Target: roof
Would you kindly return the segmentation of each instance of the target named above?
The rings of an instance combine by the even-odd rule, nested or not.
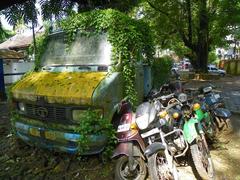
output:
[[[3,49],[19,49],[28,47],[32,42],[33,38],[32,39],[32,35],[21,34],[17,34],[15,35],[4,42],[0,44],[0,50]]]
[[[22,52],[18,52],[11,50],[0,50],[0,59],[23,59],[24,57],[24,53]]]

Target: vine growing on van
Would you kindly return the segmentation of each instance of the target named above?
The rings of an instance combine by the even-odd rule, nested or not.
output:
[[[135,88],[135,65],[137,61],[142,61],[146,63],[151,63],[153,58],[154,49],[151,30],[150,30],[148,25],[142,21],[133,19],[127,15],[115,10],[110,9],[106,10],[96,10],[94,11],[71,15],[70,17],[60,23],[61,28],[67,33],[66,38],[67,44],[70,45],[75,39],[77,33],[88,36],[94,34],[107,33],[107,37],[112,46],[112,60],[115,64],[114,69],[116,71],[122,71],[123,73],[125,89],[125,96],[128,98],[132,105],[136,105],[137,101],[137,96]],[[117,66],[121,63],[121,67]]]
[[[89,109],[82,114],[82,119],[80,125],[75,128],[75,132],[81,134],[78,144],[80,154],[89,149],[89,147],[90,139],[94,139],[96,140],[96,144],[98,140],[94,138],[91,138],[92,134],[98,136],[106,141],[106,145],[104,150],[103,153],[103,157],[106,158],[111,157],[112,153],[117,142],[115,134],[116,134],[115,130],[113,126],[110,121],[104,118],[97,112]]]

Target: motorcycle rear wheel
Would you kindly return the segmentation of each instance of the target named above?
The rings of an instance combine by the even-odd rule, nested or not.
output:
[[[190,146],[191,155],[192,155],[193,162],[198,173],[202,179],[207,180],[213,180],[215,176],[214,168],[212,160],[207,148],[204,142],[204,140],[198,140],[197,143]]]
[[[128,165],[129,161],[129,157],[124,155],[117,159],[117,160],[115,168],[115,180],[130,180],[128,179],[135,180],[144,180],[147,174],[147,170],[146,165],[144,161],[141,157],[132,157],[134,158],[135,168],[133,172],[131,172]]]
[[[173,164],[173,168],[171,169],[169,169],[168,163],[165,155],[163,151],[156,153],[149,157],[148,162],[148,166],[149,176],[151,180],[174,180],[174,177],[177,177],[177,170],[175,164]]]
[[[222,131],[225,131],[233,129],[232,128],[231,122],[230,119],[223,119],[219,117],[215,117],[215,123],[217,127],[218,133]]]

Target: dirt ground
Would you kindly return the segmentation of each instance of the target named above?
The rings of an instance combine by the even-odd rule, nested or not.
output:
[[[81,157],[67,154],[52,152],[50,151],[29,146],[17,140],[11,132],[11,127],[9,123],[9,114],[7,104],[0,102],[0,179],[70,179],[93,180],[97,179],[100,180],[108,180],[113,179],[113,175],[114,161],[104,163],[99,156],[95,156]],[[222,180],[240,180],[240,139],[239,141],[240,133],[240,114],[233,114],[231,121],[233,128],[230,130],[225,131],[218,135],[218,141],[211,145],[211,153],[215,168],[216,169],[217,179]],[[219,80],[208,82],[210,81],[191,81],[185,85],[188,87],[198,87],[203,84],[211,83],[215,85],[220,92],[240,91],[240,77],[226,77]],[[185,166],[183,167],[178,167],[180,176],[182,180],[191,180],[196,178],[190,166]]]

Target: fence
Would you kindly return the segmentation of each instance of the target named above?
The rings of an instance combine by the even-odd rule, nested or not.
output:
[[[11,62],[7,64],[3,64],[3,60],[0,59],[0,100],[2,100],[6,98],[5,91],[5,86],[13,83],[20,79],[25,73],[33,68],[34,64],[34,62]]]
[[[240,75],[240,59],[236,60],[221,60],[219,64],[220,68],[224,68],[228,74],[235,75]]]

